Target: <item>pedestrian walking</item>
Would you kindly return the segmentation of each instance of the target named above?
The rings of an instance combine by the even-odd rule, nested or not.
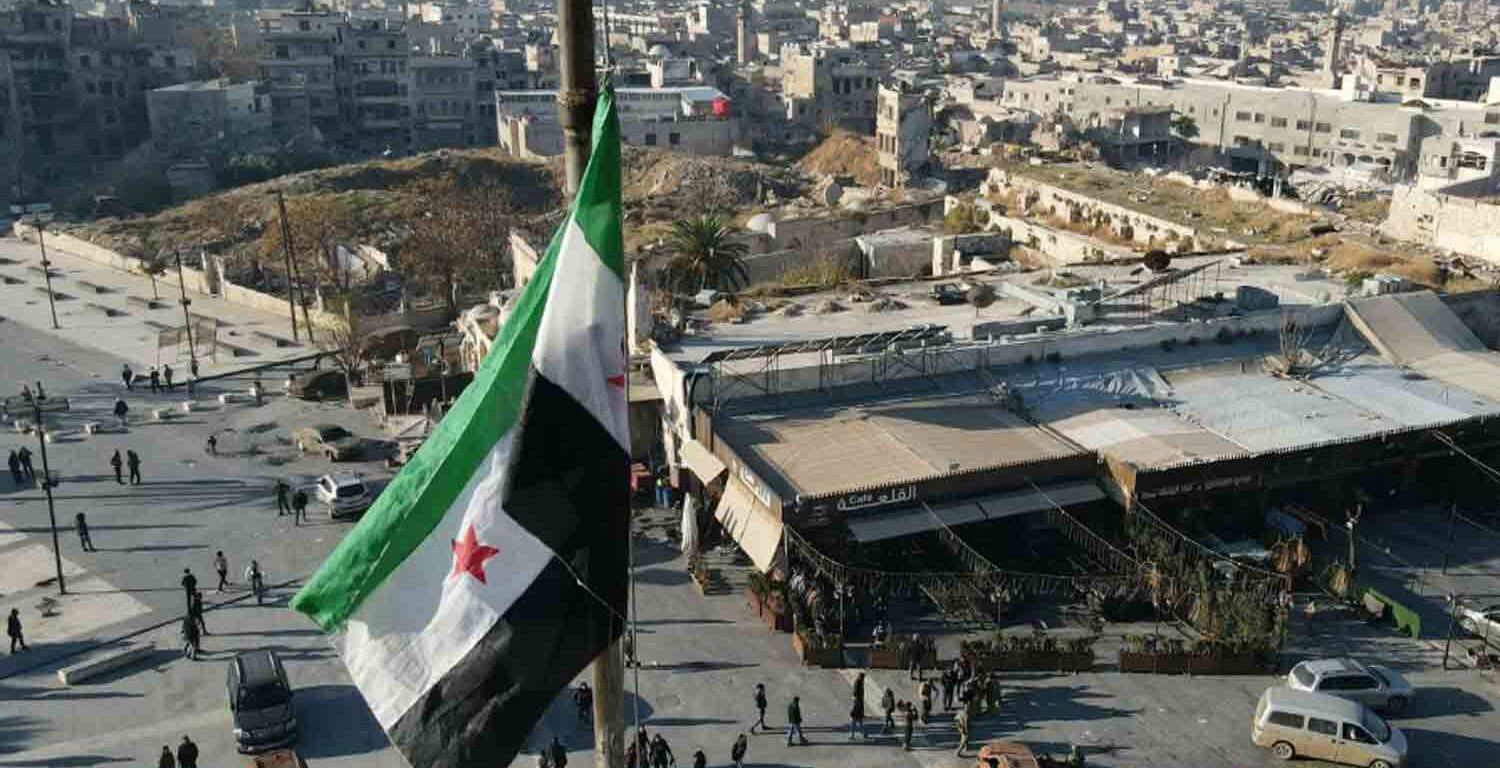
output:
[[[122,428],[127,426],[127,415],[129,410],[128,406],[123,398],[117,398],[113,408],[113,412],[119,423]]]
[[[649,760],[651,741],[648,735],[646,728],[642,726],[637,728],[636,739],[636,745],[638,749],[639,758],[643,767],[649,764]]]
[[[87,524],[85,513],[80,512],[75,515],[75,526],[80,542],[81,549],[86,552],[92,552],[96,551],[91,539],[90,531]]]
[[[256,597],[258,605],[262,604],[264,592],[264,574],[259,565],[257,560],[252,559],[249,566],[245,570],[244,577],[251,588]]]
[[[39,401],[45,401],[47,398],[43,385],[41,381],[36,381],[36,399]]]
[[[140,469],[141,461],[138,455],[131,449],[127,449],[126,461],[129,474],[129,481],[131,485],[137,485],[143,483],[142,477]]]
[[[737,737],[731,748],[731,763],[734,768],[743,768],[743,764],[748,748],[748,741],[746,736],[742,731]]]
[[[194,620],[201,634],[205,636],[212,634],[207,630],[203,602],[203,594],[201,590],[195,590],[191,599],[189,614]]]
[[[929,680],[921,683],[919,687],[920,713],[921,722],[925,726],[929,724],[933,703],[933,683]]]
[[[552,768],[566,768],[568,762],[566,749],[562,744],[558,736],[554,735],[548,749],[548,755]]]
[[[765,687],[763,683],[757,683],[755,687],[754,696],[754,704],[758,713],[758,718],[756,723],[752,724],[750,731],[752,734],[756,732],[757,727],[763,731],[769,729],[765,722],[765,716],[768,704]]]
[[[222,551],[216,551],[214,559],[214,567],[219,579],[215,591],[222,594],[229,583],[228,578],[228,566],[227,559]]]
[[[183,651],[184,657],[190,660],[195,660],[200,648],[201,635],[198,623],[191,614],[183,618],[180,631],[184,644]]]
[[[592,719],[592,711],[593,693],[587,682],[581,682],[573,693],[573,699],[577,713],[577,718],[580,723],[589,723]]]
[[[126,387],[127,391],[133,391],[133,387],[134,373],[128,364],[122,366],[121,377]]]
[[[802,723],[802,714],[800,706],[800,697],[794,696],[787,707],[787,746],[792,746],[794,735],[802,746],[809,743],[803,732]]]
[[[167,745],[163,745],[161,754],[158,760],[158,768],[176,768],[176,763],[171,748]]]
[[[864,728],[865,716],[865,709],[864,690],[865,676],[862,671],[856,677],[851,695],[850,724],[849,740],[853,741],[857,731],[861,739],[867,738]]]
[[[640,768],[639,763],[639,756],[637,752],[636,742],[632,741],[627,744],[625,757],[627,768]]]
[[[894,717],[894,713],[896,709],[896,700],[892,689],[886,688],[881,700],[881,705],[884,715],[884,720],[881,731],[882,734],[890,733],[894,731],[896,727]]]
[[[209,456],[217,456],[217,440],[216,436],[212,434],[208,436],[206,443],[206,451]]]
[[[177,760],[179,768],[197,768],[197,762],[199,754],[199,748],[188,736],[184,735],[182,741],[177,750]]]
[[[165,384],[165,388],[167,392],[171,392],[173,388],[173,381],[174,373],[170,365],[168,364],[163,366],[162,370],[162,374]]]
[[[294,524],[299,525],[306,520],[305,513],[308,501],[307,493],[303,489],[298,489],[293,495],[292,500],[292,504],[294,516]]]
[[[945,712],[951,710],[954,698],[955,675],[952,669],[945,669],[941,674],[940,681],[941,685],[943,708]]]
[[[189,610],[192,608],[193,596],[197,589],[197,579],[188,568],[184,568],[182,577],[180,583],[184,590],[186,604]]]
[[[23,629],[18,609],[13,608],[10,613],[7,619],[7,634],[10,640],[10,654],[15,655],[18,645],[21,650],[29,650],[24,638]]]
[[[23,475],[27,481],[35,483],[36,476],[32,460],[32,453],[28,447],[22,446],[18,452],[18,457]]]
[[[650,750],[651,764],[652,768],[668,768],[675,765],[675,758],[665,738],[658,731],[651,743]]]
[[[34,395],[29,385],[23,383],[21,394],[24,402],[29,405],[32,404]]]
[[[160,373],[155,367],[151,367],[148,374],[149,384],[149,388],[152,393],[158,393],[160,390]]]
[[[921,639],[918,634],[912,634],[910,643],[908,647],[909,671],[911,679],[919,680],[923,680],[923,648]]]
[[[109,463],[113,470],[114,475],[118,484],[124,484],[124,480],[122,471],[123,461],[118,449],[115,449],[110,459]]]
[[[698,749],[693,754],[692,768],[707,768],[706,756],[702,749]]]
[[[275,498],[279,516],[289,513],[291,509],[288,498],[290,489],[284,480],[277,479],[275,489]]]
[[[959,736],[959,741],[954,755],[962,757],[964,751],[969,747],[970,733],[970,717],[967,710],[960,710],[955,719],[955,723]]]
[[[908,702],[902,702],[901,707],[904,715],[903,738],[902,743],[904,751],[910,751],[912,743],[914,732],[916,716],[914,705]]]
[[[23,484],[25,479],[21,466],[19,456],[15,450],[10,450],[7,463],[15,485],[19,486]]]

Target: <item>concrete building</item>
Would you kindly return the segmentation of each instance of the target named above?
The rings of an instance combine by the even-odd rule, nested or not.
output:
[[[699,86],[666,88],[617,88],[616,93],[623,143],[641,146],[659,147],[696,155],[727,156],[733,152],[735,128],[729,99],[714,87]],[[562,153],[562,134],[557,115],[556,92],[548,90],[498,91],[494,94],[499,145],[514,156],[532,158],[557,156]]]
[[[207,153],[238,154],[268,138],[272,120],[269,96],[258,92],[256,83],[232,83],[226,79],[191,82],[152,90],[147,93],[147,105],[152,141],[158,148],[172,156],[183,158],[201,156]]]
[[[340,90],[340,108],[344,119],[340,144],[364,153],[377,153],[387,150],[403,151],[411,148],[410,121],[413,110],[408,72],[411,49],[402,24],[385,21],[354,21],[337,27],[339,55],[337,73]]]
[[[787,121],[818,129],[829,126],[843,127],[867,135],[873,134],[875,130],[878,84],[883,74],[883,68],[852,50],[840,50],[809,52],[783,49],[782,58],[782,89]]]
[[[425,151],[442,147],[476,146],[479,138],[478,126],[481,122],[493,125],[493,118],[480,114],[475,92],[476,63],[471,59],[456,57],[412,57],[409,61],[411,113],[411,150]]]
[[[335,67],[336,55],[341,53],[338,32],[343,23],[343,15],[331,12],[298,12],[269,10],[257,12],[261,50],[256,62],[260,78],[268,87],[274,128],[280,136],[290,136],[314,129],[331,141],[344,133],[344,115],[339,102],[339,84]]]
[[[921,172],[928,162],[933,121],[931,105],[924,94],[911,92],[899,84],[895,86],[881,85],[878,92],[877,145],[882,184],[891,187],[905,186],[912,177]]]

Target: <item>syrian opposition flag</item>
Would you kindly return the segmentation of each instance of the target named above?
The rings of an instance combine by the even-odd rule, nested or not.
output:
[[[593,152],[570,211],[475,377],[428,440],[291,603],[327,631],[375,717],[410,764],[422,768],[508,765],[558,691],[620,636],[626,602],[628,474],[619,131],[612,92],[599,97],[593,129]]]

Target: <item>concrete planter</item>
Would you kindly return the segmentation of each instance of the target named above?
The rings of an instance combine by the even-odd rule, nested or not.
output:
[[[1268,660],[1256,653],[1205,656],[1190,654],[1154,654],[1121,650],[1119,657],[1120,672],[1171,674],[1223,675],[1254,675],[1265,674],[1269,668]]]
[[[807,646],[801,635],[793,634],[793,647],[805,666],[812,666],[835,669],[843,667],[843,656],[842,647],[828,647],[812,648]]]
[[[1077,672],[1088,671],[1092,669],[1094,658],[1093,652],[1039,651],[1003,651],[982,656],[977,660],[984,669],[992,671],[1044,671]]]
[[[757,616],[773,631],[791,632],[791,618],[779,600],[773,597],[764,601],[753,591],[747,588],[746,597]]]

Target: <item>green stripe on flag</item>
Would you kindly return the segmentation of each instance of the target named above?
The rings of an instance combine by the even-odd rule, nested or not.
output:
[[[604,88],[598,99],[592,131],[592,147],[590,161],[580,181],[572,218],[584,233],[589,245],[609,269],[624,281],[621,190],[621,148],[613,88]]]

